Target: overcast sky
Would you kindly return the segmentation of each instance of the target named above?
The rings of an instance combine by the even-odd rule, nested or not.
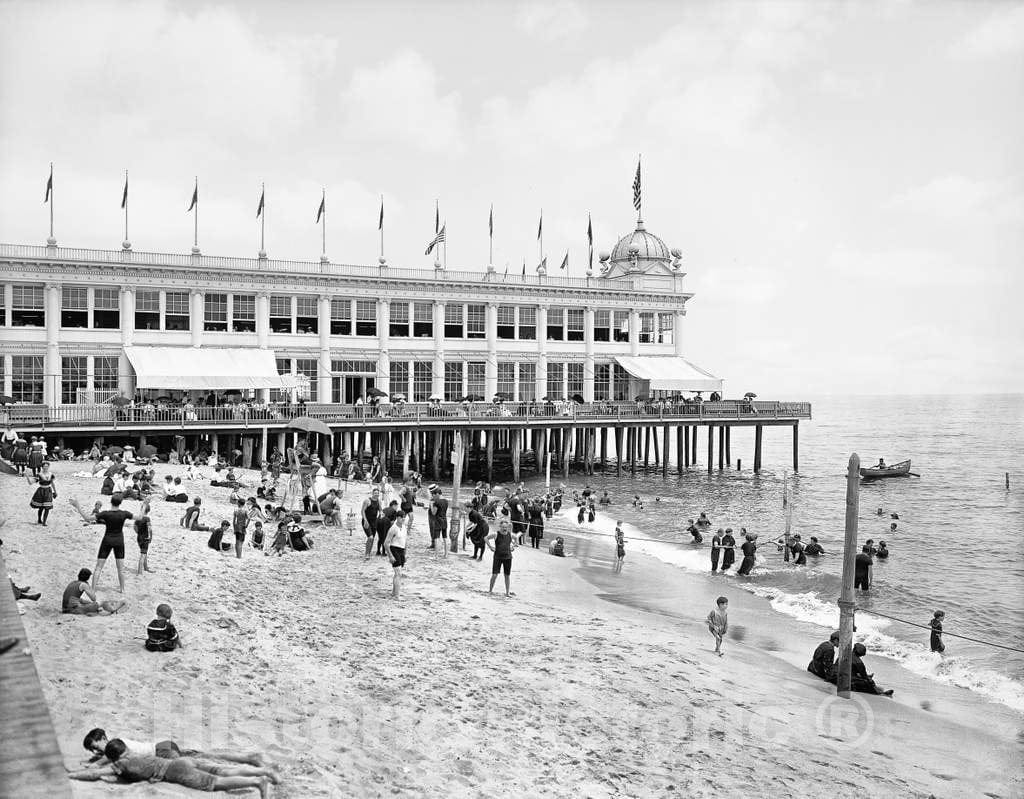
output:
[[[335,262],[370,263],[378,257],[378,195],[385,195],[385,251],[392,266],[430,268],[422,250],[433,234],[435,198],[449,229],[448,268],[483,271],[488,261],[487,217],[494,203],[494,262],[499,272],[535,267],[537,218],[543,207],[546,254],[557,264],[568,249],[572,276],[585,270],[587,213],[593,214],[596,250],[607,250],[634,225],[631,183],[641,152],[646,227],[683,252],[690,301],[685,332],[687,357],[726,379],[728,392],[797,399],[811,393],[1024,392],[1024,3],[917,3],[371,2],[32,2],[0,2],[0,242],[44,244],[49,211],[42,201],[50,161],[55,162],[56,236],[63,247],[118,248],[123,237],[120,203],[124,169],[131,173],[130,238],[135,249],[186,253],[192,243],[192,217],[185,213],[196,174],[200,183],[200,246],[205,254],[254,256],[260,243],[256,209],[261,181],[267,188],[267,251],[277,259],[316,260],[321,236],[314,219],[322,187],[327,189],[327,253]]]

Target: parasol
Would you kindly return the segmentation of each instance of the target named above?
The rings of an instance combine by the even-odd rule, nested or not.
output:
[[[462,398],[461,402],[473,402],[484,401],[485,398],[483,396],[476,394],[468,394]]]
[[[582,395],[576,393],[571,396],[572,401],[578,404],[584,404],[585,401]]]
[[[387,393],[380,389],[375,387],[372,387],[367,390],[367,396],[374,397],[388,397]]]
[[[136,453],[137,456],[144,459],[149,459],[155,456],[157,452],[157,447],[151,444],[147,444],[139,447]]]
[[[443,395],[437,394],[432,394],[428,399],[433,402],[439,402],[444,401]]]
[[[109,454],[122,454],[124,450],[121,446],[114,445],[106,448],[106,452]]]
[[[124,396],[119,396],[114,398],[110,401],[111,405],[122,407],[131,403],[130,399]]]
[[[744,398],[748,399],[752,399],[757,397],[757,394],[753,392],[748,392],[744,394]]]
[[[332,435],[331,428],[322,421],[306,416],[300,416],[289,421],[287,425],[289,429],[301,431],[308,433],[317,433],[328,436]]]
[[[0,395],[0,405],[6,405],[13,404],[14,400],[12,396],[6,395]]]
[[[396,393],[391,395],[391,399],[396,402],[401,401],[405,401],[406,399],[405,395],[401,393]]]

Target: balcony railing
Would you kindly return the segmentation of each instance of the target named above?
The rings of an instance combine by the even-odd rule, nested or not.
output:
[[[290,261],[286,260],[197,255],[178,253],[155,253],[130,250],[103,250],[0,243],[0,258],[21,259],[82,264],[165,266],[241,271],[276,272],[299,274],[381,278],[416,281],[427,279],[446,282],[495,283],[524,286],[541,286],[571,288],[591,288],[624,289],[621,285],[609,283],[598,277],[580,278],[511,273],[507,274],[452,270],[411,269],[403,267],[347,264],[313,261]]]
[[[811,404],[806,402],[726,401],[697,403],[618,402],[572,403],[563,402],[447,403],[405,403],[377,405],[319,404],[241,404],[216,406],[172,407],[146,403],[128,406],[100,405],[12,405],[2,409],[0,421],[9,421],[14,425],[62,428],[109,428],[168,427],[179,429],[211,427],[284,427],[293,417],[307,415],[331,425],[385,427],[398,425],[455,426],[464,423],[470,426],[512,425],[529,420],[579,422],[695,421],[714,420],[746,422],[811,419]]]

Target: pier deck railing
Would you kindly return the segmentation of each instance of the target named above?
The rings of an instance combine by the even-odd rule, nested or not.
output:
[[[395,403],[375,406],[325,403],[287,404],[282,403],[209,406],[165,406],[155,403],[118,406],[109,404],[52,406],[20,404],[1,408],[0,421],[32,428],[51,428],[56,430],[141,428],[284,427],[294,416],[310,416],[329,425],[377,427],[402,426],[508,425],[526,421],[580,423],[703,423],[732,421],[748,424],[785,422],[811,418],[811,404],[806,402],[751,401],[686,403],[600,402],[579,404],[562,402],[448,403]]]

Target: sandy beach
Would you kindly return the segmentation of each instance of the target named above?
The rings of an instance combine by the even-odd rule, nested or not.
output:
[[[26,481],[3,476],[4,556],[14,580],[43,592],[41,602],[19,602],[67,766],[75,769],[85,757],[80,740],[94,726],[135,739],[174,739],[189,747],[264,751],[284,778],[274,797],[505,796],[1021,796],[1021,739],[965,728],[948,718],[880,697],[859,695],[846,703],[795,664],[742,640],[727,637],[724,658],[717,658],[703,621],[719,590],[696,577],[687,587],[690,603],[674,618],[603,600],[599,587],[582,577],[575,558],[553,558],[544,550],[516,550],[511,599],[487,593],[490,558],[479,564],[462,553],[444,559],[429,550],[425,511],[418,507],[401,601],[390,599],[391,569],[384,558],[362,559],[364,534],[337,528],[314,530],[315,550],[270,558],[246,545],[242,560],[206,548],[207,533],[185,531],[178,523],[185,506],[153,500],[152,574],[134,575],[137,551],[130,526],[126,527],[127,611],[113,617],[74,617],[59,614],[60,593],[81,567],[93,568],[102,527],[84,525],[66,501],[74,496],[87,508],[99,497],[100,478],[71,477],[83,464],[55,464],[59,497],[48,527],[36,526]],[[143,649],[146,626],[159,602],[170,603],[185,649],[166,655]],[[72,783],[75,797],[193,795],[174,786]],[[207,481],[187,483],[188,496],[202,495],[207,524],[229,517],[228,489],[210,487]],[[742,630],[771,622],[737,597],[729,615]],[[112,561],[102,573],[100,599],[118,598]],[[624,575],[639,580],[649,566],[640,555],[629,555]],[[358,508],[367,488],[350,486],[342,505]],[[157,477],[185,470],[161,465]]]

